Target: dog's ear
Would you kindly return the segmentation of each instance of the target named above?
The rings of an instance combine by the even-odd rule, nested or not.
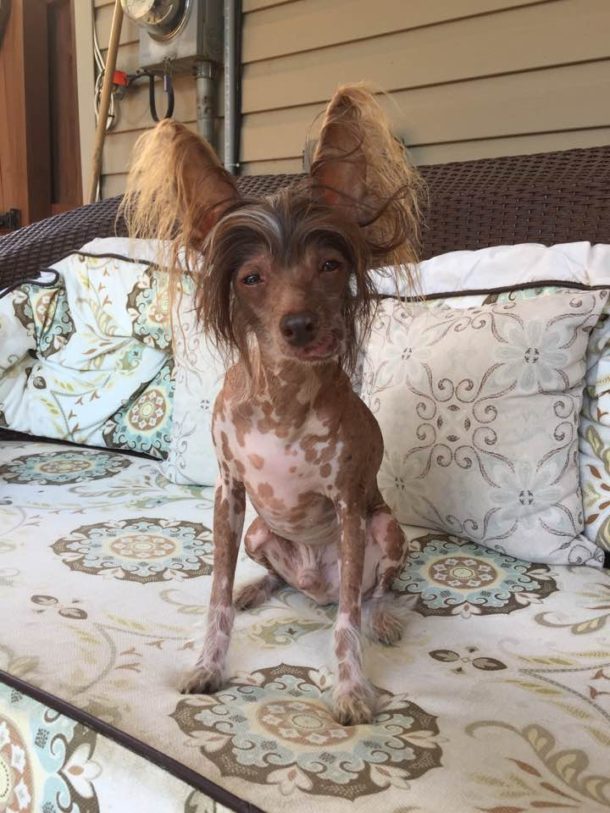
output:
[[[185,249],[199,249],[207,235],[227,208],[239,198],[232,176],[224,170],[209,144],[183,125],[167,118],[139,138],[135,145],[122,208],[131,236],[170,240]]]
[[[392,135],[386,114],[371,91],[364,85],[346,85],[338,88],[325,111],[319,140],[310,171],[314,195],[328,204],[341,210],[345,217],[355,220],[364,230],[375,261],[391,264],[409,263],[416,259],[420,220],[419,201],[423,187],[420,175],[411,163],[401,142]]]
[[[369,93],[352,85],[338,88],[326,109],[322,123],[320,135],[313,158],[310,171],[316,195],[332,206],[345,207],[345,214],[359,220],[364,220],[363,213],[353,206],[363,202],[365,195],[366,163],[361,113],[365,102],[370,104]]]

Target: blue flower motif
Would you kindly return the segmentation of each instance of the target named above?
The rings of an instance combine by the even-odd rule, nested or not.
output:
[[[35,483],[43,485],[64,485],[106,478],[114,475],[131,465],[131,460],[119,454],[93,450],[68,450],[26,455],[16,458],[11,462],[0,466],[0,478],[13,483],[26,484]]]
[[[208,758],[215,762],[223,774],[242,777],[264,784],[279,784],[283,793],[289,794],[297,788],[308,793],[337,795],[350,800],[362,795],[379,792],[390,784],[405,788],[408,782],[440,764],[441,751],[436,741],[438,731],[435,718],[402,696],[385,695],[381,710],[372,724],[346,727],[336,722],[323,696],[327,683],[323,672],[283,664],[277,667],[261,670],[211,696],[189,697],[181,700],[172,716],[183,731],[196,741]]]
[[[105,522],[76,528],[69,536],[57,540],[52,547],[70,569],[90,574],[144,583],[186,579],[208,574],[212,572],[212,535],[210,530],[199,523],[143,518]]]
[[[52,813],[57,810],[57,802],[61,799],[62,809],[90,813],[100,808],[94,783],[101,771],[100,766],[92,760],[97,736],[94,732],[5,685],[0,685],[0,705],[8,716],[0,715],[0,774],[5,781],[2,786],[2,810],[34,810]]]
[[[412,596],[413,609],[424,615],[461,615],[465,617],[475,614],[509,613],[539,601],[558,589],[546,565],[526,563],[506,554],[482,548],[472,542],[445,535],[431,534],[416,541],[418,549],[410,554],[407,564],[393,586],[396,591]]]

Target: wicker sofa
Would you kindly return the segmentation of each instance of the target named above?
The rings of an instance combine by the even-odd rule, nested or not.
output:
[[[212,499],[210,489],[167,484],[149,459],[106,450],[84,449],[0,430],[0,792],[9,809],[91,811],[312,811],[366,810],[372,804],[387,812],[577,810],[592,813],[610,808],[607,749],[610,742],[610,659],[606,626],[610,617],[610,577],[606,571],[583,567],[549,567],[502,556],[436,532],[412,538],[415,571],[407,633],[400,648],[371,650],[371,669],[388,702],[373,725],[344,730],[333,722],[323,697],[330,683],[325,648],[334,613],[285,588],[265,607],[239,617],[233,642],[230,687],[213,698],[182,698],[175,690],[180,674],[194,657],[193,624],[203,618],[209,589]],[[424,258],[450,251],[516,243],[610,242],[610,147],[422,167],[430,195],[423,238]],[[0,289],[16,286],[93,238],[124,233],[116,197],[38,223],[0,239]],[[426,599],[425,569],[440,559],[493,575],[492,588],[479,583],[477,600],[462,601],[459,586],[434,605]],[[261,196],[292,182],[297,175],[239,178],[242,192]],[[108,566],[113,555],[133,558],[132,570]],[[76,544],[89,547],[86,555],[75,555]]]

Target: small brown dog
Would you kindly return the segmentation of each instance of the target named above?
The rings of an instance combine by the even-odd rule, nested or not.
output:
[[[402,626],[383,601],[407,556],[404,535],[380,495],[375,479],[383,455],[382,436],[374,417],[353,391],[349,377],[371,317],[374,298],[368,269],[389,263],[403,268],[416,257],[419,176],[406,159],[401,145],[391,136],[384,114],[371,93],[361,86],[340,87],[327,108],[309,178],[264,200],[243,200],[207,144],[180,125],[165,120],[138,145],[125,206],[132,233],[172,239],[174,268],[185,258],[197,283],[202,324],[219,345],[236,356],[214,408],[213,433],[220,472],[215,498],[213,580],[205,642],[195,668],[182,687],[185,692],[209,693],[221,688],[235,606],[246,609],[265,601],[282,583],[290,584],[321,604],[339,602],[334,638],[337,670],[334,694],[335,717],[343,724],[365,723],[373,718],[373,693],[363,671],[360,629],[363,598],[369,600],[371,633],[387,645],[399,641]],[[233,602],[233,585],[247,494],[258,515],[245,535],[245,549],[268,573],[240,590]]]

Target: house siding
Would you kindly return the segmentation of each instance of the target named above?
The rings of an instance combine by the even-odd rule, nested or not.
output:
[[[383,100],[396,132],[405,142],[419,164],[610,144],[610,4],[607,0],[335,0],[243,0],[242,87],[242,133],[240,158],[244,174],[301,171],[306,143],[315,140],[320,113],[338,83],[365,80],[387,93]],[[129,151],[139,132],[150,125],[145,88],[121,104],[121,121],[107,140],[104,193],[121,192]],[[195,126],[195,99],[192,79],[176,79],[176,118]],[[137,29],[126,20],[119,57],[119,67],[131,71],[137,67]],[[98,35],[102,43],[107,41],[113,5],[104,0],[95,0]]]

